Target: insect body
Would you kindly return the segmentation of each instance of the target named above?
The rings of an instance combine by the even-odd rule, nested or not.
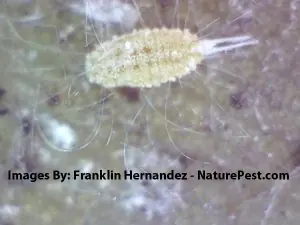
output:
[[[240,47],[257,43],[257,41],[247,36],[199,41],[198,36],[187,30],[160,28],[162,29],[144,29],[132,32],[132,33],[113,38],[113,40],[104,42],[97,46],[95,50],[87,55],[86,60],[86,70],[87,76],[90,82],[99,84],[105,87],[110,88],[125,86],[139,88],[148,88],[158,86],[169,81],[173,81],[186,75],[195,70],[197,66],[206,56],[220,52]],[[221,47],[217,47],[217,45],[228,42],[231,44]]]

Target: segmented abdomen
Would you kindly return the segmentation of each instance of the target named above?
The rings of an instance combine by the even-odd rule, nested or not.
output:
[[[202,59],[201,54],[192,50],[197,47],[198,39],[196,35],[191,34],[188,30],[170,29],[163,28],[161,29],[155,29],[151,30],[147,29],[137,31],[117,37],[114,37],[112,41],[105,42],[97,46],[95,50],[87,55],[86,60],[86,65],[87,75],[91,83],[96,83],[108,88],[124,86],[133,87],[150,87],[157,86],[168,81],[173,81],[181,77],[190,73]]]

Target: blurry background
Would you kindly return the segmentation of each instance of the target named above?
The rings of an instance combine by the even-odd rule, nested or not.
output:
[[[299,224],[300,196],[299,186],[300,138],[300,69],[299,58],[300,0],[275,1],[219,0],[77,0],[72,1],[46,0],[11,0],[0,2],[0,151],[2,174],[0,184],[0,225],[39,224],[77,224],[86,225],[109,224],[217,224],[262,224]],[[155,27],[188,28],[202,38],[212,38],[248,34],[259,40],[259,45],[241,49],[204,61],[195,72],[177,82],[139,91],[127,89],[110,90],[88,83],[84,75],[85,54],[92,50],[95,45],[118,35],[130,32],[134,29]],[[208,171],[233,172],[240,169],[249,172],[290,172],[290,181],[275,180],[205,181],[190,180],[181,182],[103,181],[79,181],[69,180],[62,183],[53,180],[33,182],[7,180],[7,171],[24,172],[51,172],[55,169],[65,172],[72,172],[75,168],[89,173],[109,169],[118,172],[126,168],[140,171],[165,172],[171,170],[194,172],[200,168]]]

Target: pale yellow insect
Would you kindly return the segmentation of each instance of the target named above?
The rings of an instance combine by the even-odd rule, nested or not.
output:
[[[258,43],[256,40],[248,36],[244,36],[207,40],[199,40],[198,36],[187,30],[160,28],[162,29],[144,29],[132,32],[118,37],[114,37],[112,41],[107,41],[96,46],[95,50],[86,55],[86,72],[89,81],[103,86],[107,88],[121,87],[123,86],[139,88],[148,88],[158,86],[169,81],[173,81],[186,75],[193,71],[202,60],[208,56],[220,52]],[[226,45],[218,47],[221,43]]]

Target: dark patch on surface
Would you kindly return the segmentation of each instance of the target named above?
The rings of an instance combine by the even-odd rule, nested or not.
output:
[[[9,113],[10,112],[9,108],[8,108],[4,106],[0,106],[0,116],[3,116]],[[0,100],[3,98],[6,93],[6,90],[5,89],[0,87]]]
[[[180,83],[181,82],[177,81],[175,82],[170,82],[170,85],[171,89],[181,88]]]
[[[5,89],[0,87],[0,98],[1,98],[6,94],[6,90]]]
[[[171,0],[157,0],[157,1],[162,8],[164,8],[171,5],[173,1]]]
[[[12,221],[10,221],[14,219],[9,215],[7,215],[3,214],[2,216],[1,214],[0,220],[0,224],[3,225],[16,225],[16,223]],[[8,212],[7,212],[8,214],[10,213]]]
[[[281,216],[286,217],[286,212],[284,210],[280,210],[279,213]]]
[[[244,108],[247,104],[247,100],[245,95],[244,92],[240,91],[241,92],[238,92],[231,94],[229,100],[229,104],[234,108],[238,110]]]
[[[5,107],[1,108],[0,106],[0,116],[8,115],[7,114],[11,111],[7,108]]]
[[[47,104],[51,106],[58,105],[60,104],[60,96],[56,94],[56,95],[51,96],[47,101]]]
[[[122,88],[117,88],[117,90],[120,94],[126,98],[128,102],[136,102],[140,101],[140,89],[136,88],[124,87],[120,87]]]
[[[300,142],[298,143],[297,143],[295,147],[294,147],[292,152],[289,158],[290,158],[292,166],[292,170],[297,167],[300,166]]]
[[[15,172],[24,174],[25,173],[29,173],[40,172],[41,166],[38,153],[36,151],[37,149],[33,147],[32,142],[31,144],[31,139],[27,138],[22,138],[22,142],[21,142],[18,150],[17,148],[15,153],[13,153],[13,157],[11,163],[8,163],[8,167],[11,172]],[[34,184],[28,180],[8,180],[9,184],[23,185],[30,184]],[[9,174],[7,172],[6,174],[6,179],[8,179],[7,175]]]
[[[178,159],[179,162],[181,166],[185,169],[187,169],[189,164],[190,159],[183,155],[180,155]]]
[[[141,182],[142,186],[146,187],[150,185],[150,184],[148,180],[144,180]]]
[[[183,170],[185,170],[189,168],[189,167],[193,165],[193,164],[198,158],[194,153],[190,153],[192,152],[191,148],[190,150],[185,149],[181,152],[184,152],[184,154],[181,154],[178,159],[178,161],[180,164]]]
[[[21,158],[20,162],[24,164],[26,172],[33,172],[37,169],[38,165],[37,165],[38,160],[36,156],[29,155],[25,155]]]
[[[22,126],[21,124],[22,128],[22,131],[24,136],[26,136],[30,133],[31,129],[31,123],[29,119],[28,118],[24,118],[21,120]]]
[[[242,183],[241,186],[242,189],[245,189],[246,188],[246,184],[244,183]]]
[[[23,156],[19,159],[15,159],[13,163],[11,168],[9,170],[13,173],[23,173],[21,174],[28,173],[33,173],[38,171],[39,165],[38,159],[36,155],[25,152]],[[27,183],[30,183],[30,181],[21,179],[22,180],[8,180],[9,184],[24,185]],[[8,170],[6,174],[6,179],[8,179]]]
[[[147,210],[146,206],[142,206],[141,205],[140,210],[142,213],[146,213],[147,211]]]

